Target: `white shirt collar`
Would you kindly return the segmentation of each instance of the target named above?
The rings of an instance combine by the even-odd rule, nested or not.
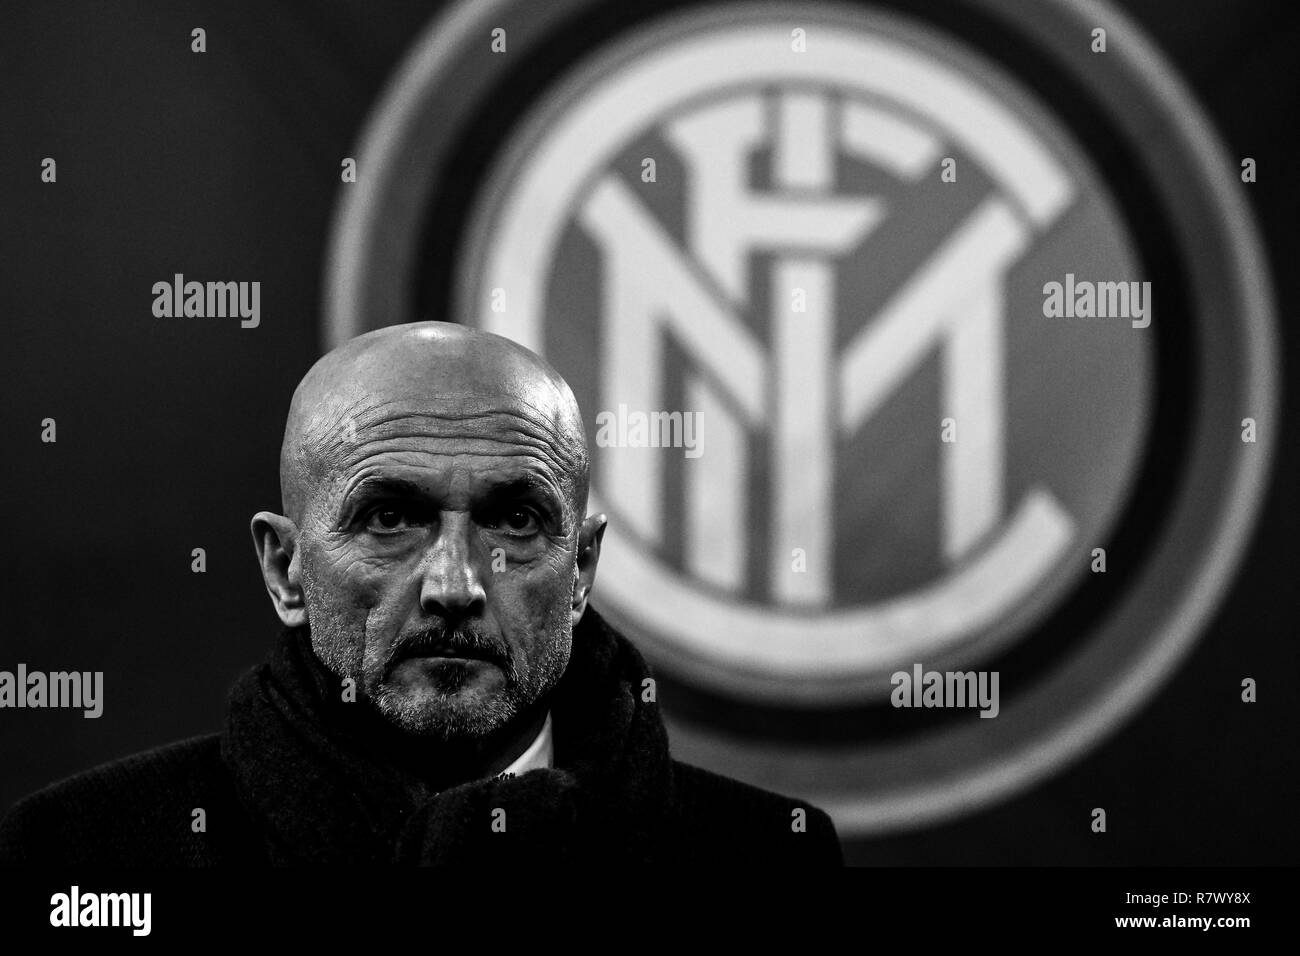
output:
[[[534,740],[498,777],[517,776],[530,770],[552,767],[553,757],[552,724],[551,715],[548,710],[543,726]]]

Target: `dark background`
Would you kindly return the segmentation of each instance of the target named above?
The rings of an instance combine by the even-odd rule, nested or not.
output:
[[[292,387],[317,355],[323,255],[343,157],[355,155],[362,122],[391,70],[438,5],[425,2],[39,3],[0,14],[0,314],[3,318],[4,550],[0,669],[105,671],[105,716],[86,721],[79,711],[0,710],[0,812],[24,793],[102,761],[221,727],[227,686],[268,649],[278,626],[256,568],[247,523],[255,510],[279,507],[276,456]],[[1295,570],[1298,413],[1289,388],[1280,415],[1274,483],[1238,578],[1195,651],[1154,701],[1104,746],[1054,779],[990,810],[936,829],[846,844],[849,861],[873,863],[1236,864],[1297,862],[1297,680]],[[1296,131],[1300,10],[1289,0],[1138,0],[1121,4],[1147,29],[1190,84],[1234,157],[1256,157],[1260,181],[1245,187],[1264,234],[1277,287],[1283,369],[1297,365]],[[176,272],[198,279],[261,280],[261,327],[241,330],[238,319],[157,319],[150,286]],[[1107,807],[1108,833],[1090,832],[1088,810]],[[1240,703],[1240,680],[1259,681],[1259,703]],[[57,159],[58,183],[40,183],[41,159]],[[190,52],[190,29],[206,28],[208,52]],[[57,419],[58,443],[42,444],[40,421]],[[207,574],[189,570],[194,547],[207,549]]]

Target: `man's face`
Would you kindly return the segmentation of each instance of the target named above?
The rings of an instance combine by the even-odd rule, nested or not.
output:
[[[362,697],[401,730],[447,740],[482,736],[501,728],[553,688],[569,662],[578,519],[565,482],[567,462],[555,452],[554,424],[526,403],[470,401],[454,404],[391,400],[364,404],[345,413],[321,458],[319,477],[302,518],[296,553],[315,652],[334,674],[354,677]]]

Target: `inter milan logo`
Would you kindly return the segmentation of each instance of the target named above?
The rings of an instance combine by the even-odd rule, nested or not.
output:
[[[1254,238],[1223,155],[1178,84],[1131,23],[1099,4],[1083,16],[1073,3],[972,0],[961,13],[890,11],[894,4],[673,3],[651,10],[585,0],[460,6],[429,29],[376,109],[337,218],[327,285],[326,344],[390,322],[430,318],[467,322],[516,340],[549,359],[573,387],[591,432],[591,510],[611,518],[593,602],[649,656],[662,681],[658,696],[678,757],[826,805],[846,834],[941,820],[1022,788],[1104,738],[1170,674],[1226,584],[1258,501],[1270,443],[1252,430],[1273,414],[1272,312]],[[1111,36],[1110,53],[1091,52],[1097,28]]]
[[[701,421],[704,445],[697,461],[625,445],[598,448],[593,477],[596,505],[612,515],[601,588],[622,621],[660,646],[664,661],[720,688],[846,701],[880,689],[882,677],[913,660],[970,662],[977,640],[985,651],[1027,622],[1025,608],[1087,567],[1076,549],[1099,538],[1130,477],[1143,426],[1149,343],[1122,325],[1081,329],[1044,322],[1035,288],[1063,262],[1062,235],[1074,235],[1067,264],[1090,275],[1132,274],[1138,270],[1110,199],[1067,136],[987,66],[962,72],[924,36],[884,17],[828,21],[793,34],[784,16],[736,23],[703,18],[637,38],[596,65],[569,97],[562,90],[499,171],[479,245],[467,260],[484,264],[467,289],[464,311],[485,326],[555,358],[587,409],[679,410]],[[1066,399],[1125,410],[1097,443],[1098,423],[1063,405],[1057,385],[1075,378],[1080,364],[1112,369]],[[1032,444],[1051,431],[1068,454],[1072,481],[1057,482]],[[1076,492],[1081,476],[1116,493],[1090,502]],[[572,355],[563,344],[576,331],[594,346]]]

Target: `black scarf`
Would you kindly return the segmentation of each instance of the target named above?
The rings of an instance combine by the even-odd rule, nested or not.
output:
[[[575,630],[571,660],[551,699],[555,766],[510,778],[470,781],[423,799],[412,796],[420,782],[380,754],[373,722],[378,720],[364,703],[342,703],[340,681],[326,670],[311,649],[308,628],[285,628],[268,661],[239,679],[232,690],[221,755],[233,774],[240,802],[260,827],[271,863],[465,864],[518,860],[647,862],[653,858],[662,817],[671,802],[673,774],[666,733],[655,704],[642,701],[642,681],[649,673],[639,653],[589,607]]]

